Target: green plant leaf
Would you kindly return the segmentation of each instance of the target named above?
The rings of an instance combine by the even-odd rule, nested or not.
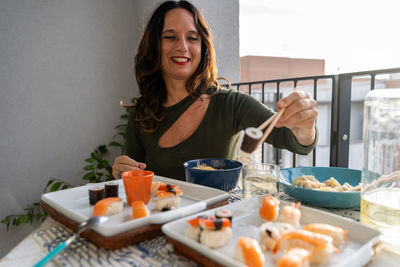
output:
[[[52,179],[50,179],[47,184],[44,190],[44,192],[47,192],[48,187],[52,184],[54,180]]]
[[[54,192],[58,190],[59,190],[60,186],[61,186],[61,182],[57,182],[53,184],[50,188],[50,192]]]
[[[93,163],[95,160],[92,158],[88,158],[84,160],[89,163]]]
[[[96,175],[92,172],[88,172],[90,173],[85,174],[83,178],[83,180],[88,180],[93,179],[91,178],[95,176]]]
[[[2,220],[1,221],[2,224],[8,224],[10,222],[10,218],[7,217],[9,216],[6,217]]]
[[[127,119],[125,120],[129,119],[129,114],[124,114],[119,117],[122,119]]]
[[[94,170],[96,168],[95,165],[88,165],[83,168],[83,169],[87,171],[92,170]]]
[[[123,145],[118,142],[114,141],[113,141],[109,143],[108,146],[123,147]]]
[[[99,147],[98,145],[98,150],[102,153],[106,153],[107,152],[107,148],[106,145],[100,145]]]
[[[125,132],[119,132],[112,137],[115,138],[118,136],[122,136],[125,140],[126,134]]]

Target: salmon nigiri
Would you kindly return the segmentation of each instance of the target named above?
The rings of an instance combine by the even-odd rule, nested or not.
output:
[[[149,211],[147,207],[143,201],[133,201],[131,204],[132,211],[132,215],[133,219],[137,219],[139,218],[146,217],[149,215]]]
[[[260,209],[259,208],[259,213],[262,218],[267,221],[272,221],[276,219],[279,213],[279,203],[280,203],[278,199],[272,196],[268,195],[264,197],[262,201],[262,205]]]
[[[259,267],[263,266],[265,259],[265,257],[258,242],[255,239],[247,237],[240,237],[239,236],[237,245],[235,249],[235,257],[246,265],[246,266]]]
[[[106,216],[116,214],[121,212],[123,208],[123,202],[121,198],[117,197],[110,197],[101,200],[96,203],[93,210],[92,216]]]

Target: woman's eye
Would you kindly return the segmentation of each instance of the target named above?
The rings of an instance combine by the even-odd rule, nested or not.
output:
[[[199,39],[195,37],[189,37],[188,39],[191,41],[196,41]]]
[[[164,39],[171,40],[175,39],[175,36],[163,36]]]

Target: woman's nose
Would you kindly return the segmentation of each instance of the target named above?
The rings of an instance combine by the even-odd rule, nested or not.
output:
[[[188,51],[188,47],[186,38],[182,37],[184,38],[180,38],[177,43],[177,48],[175,48],[179,51],[183,51],[184,52]]]

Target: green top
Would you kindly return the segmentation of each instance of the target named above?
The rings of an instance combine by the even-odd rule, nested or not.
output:
[[[246,94],[233,90],[219,89],[212,97],[203,119],[195,132],[187,139],[175,146],[167,148],[158,147],[159,139],[194,101],[190,95],[175,105],[164,108],[166,118],[161,122],[157,131],[151,134],[146,134],[132,119],[128,120],[126,139],[126,155],[139,162],[146,162],[148,170],[153,170],[155,174],[185,181],[183,163],[188,160],[203,158],[218,158],[237,159],[237,148],[240,131],[250,127],[257,127],[275,113],[275,112],[254,98]],[[275,147],[289,150],[299,154],[307,154],[314,148],[316,141],[311,146],[304,146],[298,143],[291,131],[287,128],[281,127],[273,130],[266,141]]]

